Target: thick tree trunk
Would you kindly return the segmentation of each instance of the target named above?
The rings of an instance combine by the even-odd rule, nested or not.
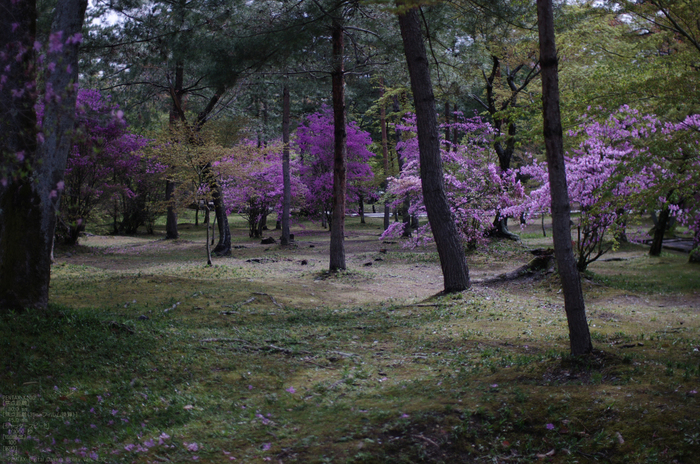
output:
[[[213,200],[215,208],[216,221],[218,222],[219,241],[212,252],[219,256],[231,256],[231,236],[226,211],[226,209],[221,197],[221,190],[217,183],[212,187],[213,191]]]
[[[402,236],[407,238],[412,236],[412,228],[411,217],[409,213],[410,207],[410,200],[408,196],[405,196],[401,207],[402,219],[404,226],[404,228]]]
[[[537,0],[540,52],[542,75],[543,111],[544,134],[551,192],[553,233],[553,239],[558,269],[562,284],[570,338],[570,347],[572,355],[576,356],[586,354],[592,351],[592,344],[587,322],[579,272],[576,267],[576,261],[573,253],[570,226],[570,209],[563,151],[563,141],[559,102],[558,73],[558,61],[555,42],[553,12],[551,0]]]
[[[55,68],[47,72],[44,81],[54,94],[47,93],[44,106],[43,135],[44,143],[37,147],[35,102],[37,81],[34,45],[36,36],[36,3],[32,1],[17,1],[0,0],[0,50],[7,61],[0,61],[4,80],[0,92],[0,168],[3,176],[0,183],[0,311],[34,308],[45,309],[48,303],[51,257],[56,221],[56,211],[62,191],[67,157],[71,147],[72,131],[74,124],[78,57],[78,49],[87,0],[62,0],[58,3],[51,31],[52,37],[60,37],[62,48],[47,53],[46,63],[55,63]]]
[[[388,188],[389,166],[388,137],[386,119],[386,110],[383,102],[380,107],[380,121],[381,135],[382,151],[384,167],[385,187],[385,192]],[[385,202],[384,206],[383,229],[387,230],[390,224],[390,202]],[[383,98],[384,94],[384,82],[383,78],[380,78],[380,98]]]
[[[444,177],[440,149],[434,97],[425,47],[423,41],[418,10],[414,8],[399,15],[399,21],[415,104],[420,157],[420,171],[422,182],[422,189],[429,222],[436,242],[444,279],[444,292],[453,292],[465,290],[469,287],[469,274],[464,252],[444,189]],[[401,6],[403,2],[397,1],[397,5]]]
[[[291,198],[290,156],[290,97],[288,85],[285,83],[283,90],[283,113],[282,124],[283,146],[283,200],[282,225],[282,232],[281,245],[289,245],[290,241],[290,220]]]
[[[167,206],[166,225],[166,239],[177,239],[179,236],[177,225],[177,212],[174,203],[175,182],[170,180],[166,180],[165,198]]]
[[[360,217],[361,221],[360,220],[361,224],[365,224],[366,223],[364,209],[364,199],[362,195],[360,195],[358,201],[358,213]]]
[[[700,225],[696,221],[695,233],[693,243],[693,248],[690,253],[689,258],[689,263],[700,263]],[[697,220],[700,222],[700,219]]]
[[[344,51],[343,28],[338,22],[334,21],[332,31],[334,69],[332,73],[332,90],[334,118],[334,162],[333,209],[331,227],[330,254],[330,261],[329,268],[331,272],[346,269],[344,241],[345,222],[345,211],[347,180],[347,149],[346,142],[347,138],[346,127],[344,81],[344,68],[343,57]]]
[[[182,106],[184,71],[184,63],[178,59],[175,65],[175,77],[170,89],[172,104],[169,116],[169,122],[172,127],[179,120],[186,124],[184,110]],[[177,239],[179,236],[177,222],[177,210],[174,201],[175,182],[169,179],[166,182],[165,200],[167,205],[166,222],[166,239]]]
[[[650,256],[660,256],[662,249],[664,237],[668,224],[670,216],[670,211],[668,207],[664,207],[664,208],[659,215],[657,223],[654,231],[654,235],[649,253]]]

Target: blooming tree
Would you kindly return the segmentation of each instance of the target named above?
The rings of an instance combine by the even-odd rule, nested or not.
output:
[[[330,108],[324,107],[321,111],[308,116],[304,124],[300,125],[297,131],[297,145],[302,158],[300,169],[300,175],[308,190],[307,195],[307,209],[313,215],[321,216],[325,223],[331,215],[332,203],[334,140],[334,130],[333,113]],[[356,123],[352,122],[347,125],[347,202],[357,202],[361,196],[368,197],[370,193],[367,188],[373,176],[372,170],[368,163],[369,159],[375,155],[368,149],[372,142],[369,132],[360,130]]]

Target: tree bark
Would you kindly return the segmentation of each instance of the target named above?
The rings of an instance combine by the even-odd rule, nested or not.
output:
[[[184,65],[182,61],[178,60],[175,66],[175,79],[171,86],[170,91],[172,102],[172,106],[170,111],[169,120],[171,127],[179,118],[183,123],[187,123],[182,105],[184,70]],[[174,201],[175,182],[168,179],[166,183],[165,200],[167,205],[166,222],[166,239],[177,239],[179,236],[177,222],[177,210]]]
[[[697,223],[700,222],[699,218],[696,223],[695,232],[693,243],[693,248],[689,255],[689,263],[700,263],[700,224]]]
[[[215,208],[216,221],[218,222],[219,240],[216,246],[212,252],[218,256],[231,256],[231,238],[227,215],[225,206],[222,200],[222,193],[219,185],[215,184],[213,187],[213,200]]]
[[[654,235],[649,253],[650,256],[660,256],[662,249],[664,237],[668,224],[670,216],[670,211],[668,207],[664,207],[664,208],[659,215],[657,223],[654,231]]]
[[[453,146],[453,150],[456,150],[457,145],[459,141],[458,134],[458,128],[456,124],[455,124],[453,130],[453,140],[452,138]],[[456,115],[458,108],[457,109],[457,104],[453,104],[453,114],[455,118],[455,123],[457,117]]]
[[[36,38],[36,3],[32,1],[17,1],[0,0],[0,43],[2,56],[9,58],[0,62],[5,80],[0,88],[0,170],[2,177],[0,184],[0,311],[34,308],[45,309],[48,303],[51,257],[56,221],[56,211],[62,191],[67,157],[72,144],[78,71],[78,49],[87,0],[59,0],[50,33],[61,42],[61,49],[47,52],[46,62],[55,64],[55,68],[46,73],[44,82],[47,89],[44,102],[43,143],[37,146],[36,94],[37,74],[34,46]]]
[[[358,201],[358,213],[360,217],[361,221],[360,220],[361,225],[366,223],[365,217],[364,206],[364,199],[363,195],[360,195]]]
[[[289,146],[290,140],[290,97],[288,85],[285,83],[283,87],[283,113],[282,124],[283,146],[283,200],[282,225],[282,232],[281,245],[289,245],[290,241],[290,220],[291,198],[290,156],[290,150]]]
[[[445,293],[466,290],[470,286],[468,269],[463,248],[460,242],[456,225],[444,190],[444,177],[441,158],[435,104],[427,56],[422,36],[418,10],[414,8],[399,14],[399,23],[410,77],[416,112],[420,159],[420,170],[424,200],[429,222],[435,239],[443,273]],[[404,2],[397,1],[397,6],[402,7]]]
[[[384,168],[385,186],[385,192],[388,188],[389,168],[388,136],[386,121],[386,110],[383,102],[380,107],[380,117],[381,139]],[[387,200],[384,205],[383,227],[386,231],[390,224],[390,204]],[[380,78],[380,98],[383,98],[384,94],[384,82],[383,78]]]
[[[554,28],[553,12],[551,0],[538,0],[537,4],[543,101],[543,116],[544,134],[551,192],[551,206],[553,230],[553,239],[558,269],[563,289],[569,332],[571,354],[575,356],[586,354],[592,351],[592,344],[587,322],[580,278],[573,253],[570,226],[570,209],[563,151],[563,141],[559,102],[558,73],[558,59],[556,51]]]
[[[445,102],[445,125],[444,132],[445,130],[444,141],[445,147],[449,152],[451,143],[450,142],[451,129],[450,126],[450,105],[448,99]]]
[[[167,205],[166,226],[166,239],[177,239],[179,236],[177,224],[177,212],[175,207],[173,204],[174,200],[175,182],[171,180],[166,180],[165,199]]]
[[[207,232],[206,237],[206,245],[207,263],[207,267],[212,265],[211,255],[210,234],[211,230],[210,215],[210,210],[207,204],[205,212],[205,220],[204,220],[206,227]]]
[[[341,24],[334,20],[332,28],[332,33],[334,68],[332,74],[332,85],[334,120],[334,162],[333,207],[331,227],[330,254],[330,263],[329,268],[331,272],[346,269],[344,239],[347,178],[347,145],[344,81],[344,65],[343,58],[344,50],[343,29]]]

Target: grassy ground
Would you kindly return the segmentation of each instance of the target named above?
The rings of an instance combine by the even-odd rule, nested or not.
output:
[[[348,227],[348,273],[327,276],[328,233],[309,223],[295,227],[296,246],[286,249],[249,240],[242,223],[234,221],[234,257],[216,259],[214,267],[204,267],[203,229],[184,225],[180,241],[164,241],[154,237],[86,237],[78,248],[57,250],[49,314],[29,313],[4,317],[0,322],[0,391],[3,395],[4,448],[0,456],[6,461],[131,463],[166,462],[322,463],[507,462],[696,462],[700,447],[700,320],[700,268],[686,264],[687,256],[670,252],[650,259],[643,248],[629,245],[591,265],[584,280],[590,326],[596,350],[589,358],[577,361],[567,356],[568,342],[563,302],[555,276],[501,284],[483,284],[486,278],[517,268],[529,260],[528,247],[548,244],[536,227],[525,232],[525,243],[495,242],[468,257],[475,286],[462,294],[440,297],[441,274],[434,250],[409,250],[379,241],[379,221],[361,226],[351,218]]]

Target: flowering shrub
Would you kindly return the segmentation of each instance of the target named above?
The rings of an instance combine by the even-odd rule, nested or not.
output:
[[[282,150],[283,146],[281,141],[272,142],[265,148],[258,148],[252,141],[247,141],[234,147],[233,153],[217,163],[223,188],[225,203],[229,208],[229,212],[234,211],[244,216],[248,220],[250,237],[261,237],[269,213],[276,210],[281,218],[284,194]],[[290,175],[292,200],[293,206],[302,206],[305,200],[307,189],[299,177],[299,162],[295,159],[290,161]]]
[[[690,201],[698,192],[699,161],[698,154],[698,131],[700,119],[697,115],[690,116],[679,124],[663,123],[655,115],[642,115],[636,110],[624,106],[601,122],[584,117],[578,128],[569,132],[569,136],[579,138],[580,143],[570,156],[566,156],[566,169],[570,201],[579,206],[580,214],[576,219],[577,232],[575,246],[578,256],[578,269],[583,272],[589,264],[611,249],[615,242],[604,240],[607,234],[620,238],[632,211],[668,209],[671,215],[689,227],[698,235],[698,212],[697,201]],[[539,186],[529,193],[528,212],[549,212],[550,198],[546,164],[540,164],[533,160],[532,164],[520,169],[521,175],[530,176]]]
[[[484,240],[485,233],[491,228],[491,224],[498,211],[502,216],[519,215],[524,192],[514,170],[503,172],[495,162],[495,154],[490,147],[493,130],[490,124],[479,117],[474,117],[450,125],[466,134],[460,143],[453,145],[441,144],[441,149],[446,193],[463,242],[472,246]],[[387,192],[395,208],[407,195],[410,199],[410,214],[425,214],[420,176],[418,140],[416,136],[415,116],[409,116],[404,120],[406,124],[396,127],[403,132],[404,140],[397,144],[397,150],[404,161],[404,166],[398,178],[390,178]],[[408,242],[409,246],[422,245],[432,240],[429,224],[418,229]],[[397,237],[403,234],[404,225],[395,223],[384,232],[383,237]]]
[[[152,224],[155,219],[155,210],[148,211],[147,203],[155,183],[155,176],[163,169],[154,160],[146,158],[140,150],[147,144],[144,138],[127,132],[126,124],[117,105],[113,104],[96,90],[82,90],[78,92],[76,106],[76,127],[73,137],[73,147],[69,155],[63,188],[57,227],[57,234],[68,244],[75,244],[79,234],[85,227],[86,222],[100,209],[113,217],[116,230],[119,215],[123,218],[120,224],[127,226],[127,232],[133,233],[138,226],[147,222]]]

